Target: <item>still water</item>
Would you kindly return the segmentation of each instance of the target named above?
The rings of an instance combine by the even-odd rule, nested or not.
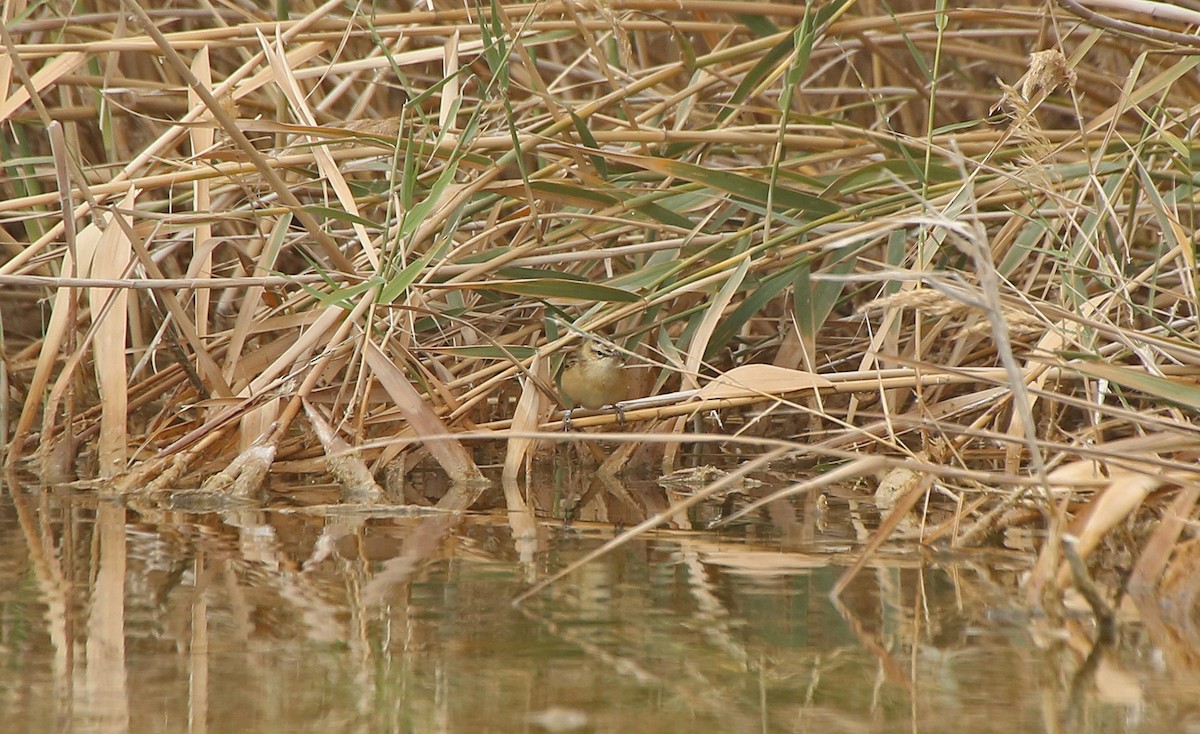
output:
[[[500,492],[471,513],[334,506],[329,493],[276,489],[265,503],[219,507],[189,496],[100,498],[92,491],[14,485],[11,479],[0,496],[0,707],[3,732],[901,732],[1200,731],[1197,678],[1165,660],[1136,626],[1122,626],[1122,644],[1087,678],[1080,676],[1095,630],[1085,615],[1054,627],[1020,613],[1019,577],[1029,567],[1029,554],[996,548],[983,554],[940,554],[904,543],[881,552],[834,603],[828,591],[857,556],[878,515],[852,496],[777,502],[752,521],[715,532],[702,529],[721,503],[681,518],[609,553],[515,607],[512,598],[671,501],[671,492],[648,482],[573,489],[552,482],[524,489],[530,510],[513,511]]]

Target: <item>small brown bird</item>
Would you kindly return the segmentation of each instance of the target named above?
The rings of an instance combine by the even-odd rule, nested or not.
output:
[[[599,409],[606,405],[613,405],[620,412],[618,403],[627,398],[628,383],[626,373],[616,352],[607,346],[591,341],[585,341],[580,347],[574,360],[562,373],[560,382],[562,395],[572,406],[572,413],[575,407],[582,407],[591,410]],[[571,418],[569,413],[565,422],[568,426]]]

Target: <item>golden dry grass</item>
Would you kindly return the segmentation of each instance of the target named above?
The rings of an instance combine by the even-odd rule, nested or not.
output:
[[[45,4],[4,19],[0,98],[0,267],[5,441],[10,465],[24,457],[137,485],[221,474],[249,492],[266,471],[364,473],[326,465],[326,456],[354,456],[401,474],[426,457],[468,484],[494,456],[512,479],[560,426],[555,381],[564,354],[584,338],[602,338],[626,352],[641,401],[626,406],[625,441],[604,468],[674,462],[681,438],[790,449],[790,455],[918,470],[913,498],[935,485],[964,504],[964,527],[936,530],[969,541],[996,531],[1029,502],[1060,532],[1068,527],[1068,497],[1102,497],[1074,522],[1086,549],[1156,492],[1190,486],[1196,475],[1197,343],[1194,135],[1200,90],[1192,5],[1131,2],[1102,16],[1077,3],[1014,2],[936,12],[923,3],[831,2],[820,4],[617,0],[471,6],[437,0],[430,9],[373,14],[367,6],[293,4],[286,23],[232,6],[186,11],[118,4],[89,16],[59,17]],[[612,412],[576,419],[576,427],[616,426]],[[1053,546],[1040,578],[1053,576]]]

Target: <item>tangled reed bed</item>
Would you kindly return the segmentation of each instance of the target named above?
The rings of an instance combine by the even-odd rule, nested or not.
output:
[[[1059,537],[1072,529],[1085,556],[1118,524],[1173,502],[1169,522],[1133,525],[1148,544],[1135,580],[1156,579],[1195,505],[1197,330],[1195,206],[1196,8],[1141,2],[1104,16],[1083,3],[1014,2],[935,13],[920,3],[829,2],[821,4],[608,0],[470,6],[440,2],[400,14],[296,4],[284,22],[245,8],[182,10],[121,3],[85,16],[57,16],[48,4],[2,20],[0,263],[6,464],[37,456],[44,476],[98,475],[117,488],[216,479],[231,492],[250,492],[268,471],[330,472],[371,498],[379,468],[401,475],[425,459],[468,484],[494,456],[509,480],[557,441],[561,418],[556,382],[566,352],[599,338],[627,354],[634,399],[606,472],[635,462],[674,466],[681,441],[729,441],[842,463],[839,478],[888,470],[913,472],[900,511],[935,487],[960,503],[955,542],[977,541],[1033,512]],[[617,415],[607,410],[575,419],[575,428],[615,427]],[[1056,543],[1050,542],[1037,578],[1056,576]]]

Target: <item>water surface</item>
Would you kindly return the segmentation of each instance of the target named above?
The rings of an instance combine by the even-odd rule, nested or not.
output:
[[[730,506],[718,500],[589,564],[518,607],[512,598],[671,501],[675,494],[650,483],[572,487],[550,480],[524,489],[524,507],[515,511],[498,488],[480,500],[485,510],[453,514],[403,508],[337,508],[328,492],[277,487],[265,503],[227,506],[191,496],[98,498],[96,492],[9,485],[0,500],[0,698],[7,731],[268,732],[876,732],[1183,731],[1196,717],[1196,678],[1165,667],[1151,643],[1135,639],[1112,655],[1105,674],[1080,677],[1095,631],[1086,614],[1044,634],[1021,610],[1019,579],[1029,554],[1003,549],[951,555],[900,544],[883,550],[834,603],[828,591],[857,556],[878,515],[852,496],[777,502],[753,520],[714,533],[702,527]]]

